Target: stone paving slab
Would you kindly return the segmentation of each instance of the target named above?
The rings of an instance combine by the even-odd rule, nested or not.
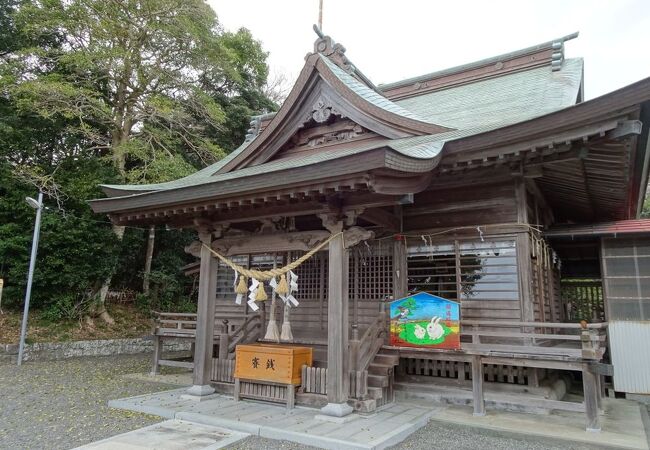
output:
[[[473,417],[471,407],[447,406],[433,406],[430,402],[419,400],[401,401],[388,406],[369,416],[358,416],[349,422],[338,424],[317,419],[320,410],[303,407],[297,407],[289,411],[283,406],[251,401],[235,402],[230,396],[218,395],[206,402],[195,402],[180,398],[186,388],[128,398],[109,402],[108,406],[184,420],[207,425],[225,428],[266,438],[286,440],[302,444],[333,449],[381,449],[397,444],[431,420],[543,438],[557,439],[597,446],[649,450],[639,405],[634,402],[617,399],[604,399],[604,412],[601,416],[602,432],[598,433],[584,431],[584,414],[559,411],[544,416],[529,414],[489,410],[485,417]]]
[[[223,448],[247,437],[248,434],[211,426],[180,420],[169,420],[157,424],[115,436],[76,448],[79,450],[112,450],[117,449],[130,450],[210,450]]]
[[[200,403],[182,399],[185,389],[177,389],[171,391],[110,401],[109,406],[133,411],[160,415],[164,417],[227,429],[273,439],[280,439],[328,449],[382,449],[399,443],[415,431],[425,425],[438,409],[428,406],[410,405],[406,408],[399,404],[391,405],[369,416],[359,416],[343,425],[325,422],[316,418],[320,411],[312,408],[298,407],[288,411],[285,406],[251,401],[236,402],[230,397],[219,395],[212,399]]]
[[[474,416],[472,407],[449,406],[441,408],[432,419],[436,421],[463,425],[477,428],[544,438],[550,438],[586,444],[601,447],[643,450],[649,450],[649,445],[642,417],[642,406],[633,401],[603,398],[603,412],[600,417],[602,432],[590,432],[585,430],[585,417],[583,413],[563,411],[553,411],[549,414],[544,415],[488,410],[486,415],[481,417]],[[421,400],[420,405],[427,404]]]

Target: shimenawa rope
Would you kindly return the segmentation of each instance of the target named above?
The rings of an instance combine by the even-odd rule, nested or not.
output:
[[[252,269],[248,269],[235,263],[229,259],[215,251],[206,244],[201,244],[215,256],[228,266],[240,274],[246,277],[255,279],[259,281],[266,281],[272,278],[283,275],[293,270],[309,259],[331,241],[340,235],[343,235],[343,231],[332,235],[324,241],[296,260],[280,268],[276,268],[265,271],[261,271]]]

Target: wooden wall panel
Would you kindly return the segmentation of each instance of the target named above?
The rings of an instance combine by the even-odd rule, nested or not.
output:
[[[514,187],[513,182],[511,181],[489,182],[479,185],[433,188],[415,195],[414,204],[403,207],[405,231],[450,227],[503,223],[512,223],[517,221],[517,214]]]

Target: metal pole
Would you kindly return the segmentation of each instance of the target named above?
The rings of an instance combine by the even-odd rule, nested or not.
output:
[[[319,6],[318,25],[319,29],[322,30],[323,10],[323,0],[319,0]]]
[[[22,362],[27,328],[27,324],[32,285],[36,259],[39,238],[40,232],[41,214],[43,207],[43,196],[42,192],[39,192],[35,223],[29,269],[23,317],[22,322],[17,365],[20,366]]]

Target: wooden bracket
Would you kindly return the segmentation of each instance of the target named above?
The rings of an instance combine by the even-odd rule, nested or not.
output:
[[[400,218],[396,215],[384,209],[378,208],[371,208],[366,210],[359,216],[363,219],[374,224],[383,227],[386,231],[396,232],[400,232]]]

